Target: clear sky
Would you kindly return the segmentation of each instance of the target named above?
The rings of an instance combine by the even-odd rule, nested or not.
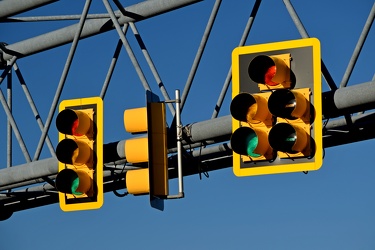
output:
[[[129,195],[121,199],[112,193],[105,194],[103,207],[98,210],[65,213],[55,204],[14,213],[9,220],[0,223],[0,250],[36,249],[206,249],[375,249],[375,201],[374,162],[370,159],[375,145],[374,140],[326,149],[322,169],[314,172],[237,178],[231,168],[210,172],[208,177],[196,175],[185,178],[185,199],[166,201],[164,213],[151,208],[147,196],[136,197]],[[214,1],[208,0],[136,24],[166,87],[172,97],[175,89],[183,90]],[[230,53],[238,44],[254,1],[231,0],[223,2],[182,115],[183,125],[210,119],[219,94],[231,63]],[[318,0],[314,1],[294,0],[293,4],[310,36],[321,40],[322,57],[336,83],[340,82],[374,1],[369,0],[353,1]],[[83,40],[79,44],[61,99],[98,96],[118,40],[117,32],[113,31]],[[123,128],[123,110],[143,106],[145,102],[144,90],[126,53],[123,49],[104,102],[105,121],[104,143],[130,138]],[[68,45],[24,58],[17,61],[43,120],[46,119],[70,46]],[[265,0],[261,5],[246,45],[301,38],[282,1]],[[14,113],[32,156],[39,140],[40,132],[27,105],[27,101],[14,75]],[[75,22],[4,23],[0,24],[0,41],[11,44]],[[349,82],[349,86],[370,81],[374,74],[375,34],[373,26]],[[72,14],[80,14],[85,1],[68,1],[64,0],[25,14],[22,16]],[[130,29],[127,36],[142,66],[146,66]],[[26,163],[15,142],[13,165]],[[5,139],[0,144],[0,168],[6,167]],[[105,9],[101,1],[94,1],[90,13],[104,13]],[[229,115],[230,91],[226,98],[219,116]],[[153,90],[158,91],[151,73],[145,70],[146,75]],[[53,124],[50,131],[51,140],[57,146],[57,133]],[[0,122],[0,136],[6,138],[6,122]],[[44,148],[41,159],[51,157],[46,146]],[[138,1],[121,1],[126,7]],[[178,185],[175,179],[169,182],[173,189]],[[6,120],[4,112],[0,111],[0,120]],[[323,91],[329,91],[327,84],[323,81]],[[2,84],[1,89],[5,93],[6,85]]]

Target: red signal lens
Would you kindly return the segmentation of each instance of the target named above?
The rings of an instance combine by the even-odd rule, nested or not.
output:
[[[79,136],[83,135],[78,133],[77,134],[77,129],[79,125],[79,120],[77,117],[77,119],[73,121],[72,126],[72,135]]]
[[[275,86],[279,83],[277,83],[272,81],[272,79],[275,77],[276,73],[276,66],[272,66],[268,68],[265,74],[264,81],[266,85]]]
[[[290,84],[290,69],[284,60],[287,60],[290,56],[286,54],[281,55],[273,56],[260,55],[255,57],[250,63],[248,67],[248,74],[251,79],[255,82],[259,84],[263,84],[274,87],[280,84],[285,87],[284,84]]]

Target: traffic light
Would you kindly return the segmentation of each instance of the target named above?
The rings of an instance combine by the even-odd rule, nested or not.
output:
[[[99,97],[65,100],[60,103],[59,109],[59,113],[56,118],[56,126],[59,133],[59,142],[56,148],[56,154],[58,161],[58,172],[55,183],[56,188],[59,192],[59,202],[60,206],[63,211],[70,211],[94,209],[100,208],[103,203],[103,100]]]
[[[164,199],[166,199],[169,193],[168,176],[167,143],[167,127],[165,109],[165,103],[161,102],[153,93],[147,91],[147,106],[145,107],[125,110],[124,115],[124,120],[125,130],[130,133],[136,134],[143,133],[147,133],[147,136],[139,137],[126,140],[125,145],[125,156],[127,161],[135,165],[139,165],[140,169],[130,170],[126,172],[126,184],[128,193],[138,195],[149,194],[151,206],[160,210],[164,210]]]
[[[236,176],[246,176],[308,171],[320,169],[322,162],[322,119],[321,90],[320,41],[314,38],[304,39],[256,45],[234,48],[232,55],[232,101],[230,107],[232,118],[232,128],[231,145],[233,152],[233,170]]]

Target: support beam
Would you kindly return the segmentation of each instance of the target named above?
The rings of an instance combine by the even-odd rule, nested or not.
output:
[[[45,184],[28,188],[24,190],[18,190],[8,195],[0,195],[0,213],[14,212],[46,205],[53,204],[58,202],[58,197],[54,187],[47,183]],[[216,147],[219,151],[224,152],[227,157],[210,157],[218,153],[213,153],[211,149],[204,149],[200,152],[192,155],[197,159],[192,159],[192,162],[204,161],[203,164],[199,164],[189,165],[189,168],[184,169],[183,174],[184,176],[191,175],[203,172],[208,172],[229,167],[232,165],[231,150],[223,144]],[[104,182],[104,191],[109,192],[120,189],[126,188],[125,178],[125,173],[121,170],[117,170],[117,175],[113,176],[113,171],[106,170],[104,173],[104,179],[112,178]],[[170,170],[169,178],[177,178],[177,168]],[[170,162],[176,162],[176,155],[175,157],[170,159]],[[56,164],[56,170],[57,168],[57,162]]]
[[[48,176],[52,175],[57,174],[57,158],[49,158],[24,164],[16,166],[9,168],[0,169],[0,180],[1,186],[4,186],[16,183],[23,182],[39,178],[43,176]]]
[[[375,132],[374,128],[375,126],[375,114],[373,111],[372,113],[368,113],[356,115],[351,117],[352,123],[349,128],[347,125],[346,119],[340,119],[330,120],[323,129],[323,147],[325,148],[337,146],[345,144],[352,143],[375,138]]]
[[[325,99],[325,106],[323,106],[323,113],[325,118],[332,117],[331,115],[346,111],[354,112],[364,111],[375,107],[375,82],[369,82],[324,93]],[[352,117],[353,123],[350,131],[346,124],[344,119],[330,120],[324,127],[324,138],[323,136],[324,147],[331,147],[353,142],[375,138],[375,132],[372,132],[375,125],[375,116],[372,112],[368,114],[357,115]],[[208,141],[215,143],[224,142],[229,140],[231,133],[231,116],[225,116],[191,124],[184,127],[185,135],[183,143],[185,145],[195,144],[196,148]],[[47,159],[8,168],[0,169],[0,179],[1,187],[34,180],[43,177],[57,174],[57,161],[54,157]],[[104,145],[104,162],[108,163],[123,159],[125,158],[125,139],[121,141],[110,143]],[[221,154],[228,156],[229,145],[226,147],[220,147],[214,150],[212,147],[208,148],[203,148],[199,155],[205,154],[214,156],[209,154],[215,154],[215,157],[220,157]],[[335,109],[330,106],[326,106],[329,103],[333,103]],[[171,146],[169,147],[173,153]]]
[[[191,152],[191,158],[185,159],[185,166],[190,166],[183,169],[183,176],[212,171],[225,168],[232,166],[232,162],[230,145],[225,143],[211,147]],[[0,212],[2,208],[4,212],[13,212],[51,204],[58,202],[57,197],[54,192],[54,187],[46,183],[39,186],[27,188],[26,190],[20,190],[12,195],[5,195],[0,197]],[[324,142],[325,147],[340,145],[348,142],[345,135],[351,135],[343,130],[346,128],[346,120],[343,118],[341,119],[328,122],[325,127],[326,131]],[[13,168],[20,168],[15,171],[20,173],[28,171],[34,172],[32,175],[57,173],[57,160],[54,158],[47,159],[29,164],[36,164],[32,166],[28,164],[21,165]],[[353,117],[353,125],[363,128],[356,131],[360,132],[354,136],[354,141],[370,139],[368,136],[363,137],[367,128],[372,131],[375,124],[375,112],[368,114],[363,114]],[[117,174],[124,174],[123,170],[106,170],[103,177],[107,180],[105,184],[105,192],[126,188],[126,184],[122,175],[113,175],[113,171],[120,172]],[[171,178],[176,178],[176,156],[169,158],[171,168],[170,173]],[[11,173],[5,173],[12,168],[0,170],[0,179],[4,173],[9,177]],[[375,132],[370,132],[373,139],[375,136]],[[222,119],[231,119],[229,115]],[[334,134],[335,132],[340,134],[338,138]],[[21,174],[26,176],[31,173]],[[336,142],[336,145],[331,144]]]
[[[37,8],[41,6],[49,4],[57,1],[59,0],[1,0],[0,3],[0,19],[8,17],[24,12]]]
[[[323,119],[333,118],[345,115],[363,111],[370,110],[375,108],[375,81],[367,82],[366,83],[358,84],[339,89],[326,92],[322,93]]]
[[[3,51],[3,60],[6,61],[12,58],[13,55],[17,55],[18,59],[24,57],[53,48],[67,44],[73,41],[74,36],[78,27],[78,23],[70,26],[60,29],[38,36],[16,43],[7,46]],[[122,25],[129,22],[135,22],[168,12],[197,2],[202,0],[181,0],[179,1],[163,0],[157,1],[145,1],[125,8],[128,15],[126,16],[123,15],[118,11],[114,13],[120,16],[117,21]],[[91,19],[86,21],[80,37],[81,39],[96,35],[114,29],[113,22],[109,19]]]

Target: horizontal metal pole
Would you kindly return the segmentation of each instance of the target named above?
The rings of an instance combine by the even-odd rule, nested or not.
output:
[[[0,195],[0,213],[2,210],[2,206],[9,211],[14,212],[51,204],[58,202],[57,192],[54,187],[47,183],[42,184],[44,185],[35,186],[22,190],[18,190],[9,194],[4,194]],[[228,148],[224,145],[214,146],[220,151],[225,152],[226,157],[211,157],[210,155],[217,150],[206,148],[199,152],[199,154],[195,153],[193,154],[196,159],[191,159],[191,161],[196,163],[187,168],[183,169],[183,175],[185,176],[199,173],[212,171],[229,167],[232,165],[232,160]],[[126,188],[125,178],[125,173],[121,170],[104,170],[104,192],[109,192],[120,189]],[[177,168],[170,169],[169,178],[177,178]],[[176,160],[174,155],[169,161],[173,164]],[[203,164],[196,164],[199,160],[205,161]],[[115,171],[116,175],[113,175]]]
[[[50,184],[46,183],[43,184],[38,186],[32,186],[26,189],[20,190],[16,190],[10,193],[0,194],[0,204],[5,201],[10,202],[14,200],[17,200],[17,197],[22,197],[20,196],[31,198],[29,197],[37,196],[41,194],[45,194],[47,192],[57,192],[54,186]],[[112,177],[111,180],[112,180],[116,179],[118,174],[125,174],[126,171],[121,170],[117,169],[112,169],[114,170],[104,170],[103,173],[104,179],[109,178],[107,177]],[[116,177],[114,177],[114,174],[116,174]],[[57,172],[57,167],[56,170]]]
[[[374,131],[375,123],[375,112],[364,114],[360,114],[351,116],[351,123],[348,127],[346,118],[330,120],[323,129],[323,147],[325,148],[337,146],[345,144],[352,143],[375,138],[375,129]]]
[[[193,144],[197,145],[202,142],[209,141],[216,143],[228,141],[231,134],[231,115],[221,117],[191,124],[184,127],[185,135],[184,145]],[[333,91],[329,96],[333,97],[332,102],[338,102],[334,104],[338,111],[343,112],[342,110],[348,110],[355,112],[363,111],[372,106],[375,100],[375,95],[373,86],[374,82],[370,82],[340,89]],[[17,183],[28,181],[42,177],[57,174],[57,160],[53,158],[42,160],[8,168],[0,169],[0,180],[1,186],[5,186]],[[324,147],[329,147],[352,142],[374,138],[369,128],[374,125],[375,116],[370,114],[353,116],[353,125],[351,125],[353,129],[360,129],[358,139],[350,133],[338,140],[341,135],[331,131],[335,130],[350,131],[350,127],[345,126],[345,119],[333,120],[329,121],[325,126],[325,130],[331,134],[326,134]],[[117,161],[125,158],[125,139],[121,141],[110,143],[104,145],[104,162],[109,163]],[[323,113],[331,109],[331,107],[323,106]],[[341,100],[344,96],[346,100]],[[326,92],[325,95],[331,92]]]
[[[39,178],[43,176],[48,176],[56,174],[58,172],[57,168],[58,162],[56,158],[50,158],[48,159],[42,160],[8,168],[0,169],[0,180],[1,186],[6,186]],[[231,116],[221,117],[200,122],[185,126],[184,129],[190,131],[189,142],[196,142],[210,140],[217,142],[225,141],[229,139],[231,132]],[[103,147],[104,154],[104,162],[109,163],[117,161],[125,158],[125,140],[106,144]],[[187,145],[187,142],[183,140],[183,144]]]
[[[1,186],[4,186],[12,184],[31,180],[40,178],[46,176],[57,174],[57,158],[49,158],[24,164],[8,168],[0,169],[0,180]]]
[[[348,142],[348,138],[355,141],[369,139],[369,135],[375,137],[375,133],[372,128],[375,126],[375,113],[357,115],[352,117],[352,128],[357,128],[355,133],[347,132],[346,120],[344,118],[329,121],[324,128],[325,130],[323,141],[324,147],[340,145]],[[189,167],[183,169],[183,176],[212,171],[225,168],[232,166],[232,154],[230,146],[227,142],[222,144],[216,145],[210,147],[197,149],[191,152],[189,157],[184,158],[184,165]],[[24,190],[17,190],[14,194],[7,196],[6,195],[0,196],[0,204],[6,205],[6,208],[12,211],[17,211],[45,205],[52,204],[58,202],[57,195],[52,192],[56,189],[48,183],[44,183],[43,185],[31,187]],[[20,168],[13,174],[25,171],[30,171],[30,167],[35,171],[34,175],[41,174],[57,173],[57,160],[53,158],[40,161],[42,164],[35,162],[18,166],[12,168]],[[125,174],[126,170],[114,169],[114,170],[104,170],[105,186],[105,192],[126,188],[126,184],[124,178],[121,174]],[[169,159],[170,174],[170,178],[176,178],[177,174],[176,154]],[[0,178],[10,169],[0,170]],[[370,128],[370,134],[363,136],[365,132],[367,128]],[[46,171],[45,164],[50,165],[49,171]],[[221,119],[231,119],[229,115]],[[354,139],[349,137],[354,135]],[[199,127],[193,129],[199,130]],[[335,133],[339,134],[337,137]]]
[[[3,22],[32,22],[49,21],[53,21],[72,20],[79,20],[82,16],[77,14],[75,15],[68,15],[48,16],[40,16],[20,17],[16,17],[8,18]],[[85,19],[98,19],[105,18],[109,19],[110,18],[109,14],[88,14]],[[120,17],[119,13],[116,17]]]
[[[375,81],[358,84],[335,90],[324,92],[322,95],[323,119],[333,118],[362,111],[370,110],[375,108]]]
[[[3,60],[7,60],[11,59],[13,55],[17,55],[18,59],[24,57],[43,51],[50,49],[72,42],[77,29],[79,28],[78,23],[70,26],[60,29],[38,36],[16,43],[6,46],[3,52]],[[182,0],[178,1],[168,0],[159,0],[157,1],[145,1],[125,8],[128,15],[126,16],[122,15],[120,11],[116,11],[115,14],[120,16],[117,21],[122,25],[129,22],[135,22],[168,12],[202,0]],[[80,38],[85,38],[109,31],[110,30],[114,29],[113,22],[109,19],[90,19],[85,22]]]
[[[356,127],[365,126],[375,123],[375,112],[371,112],[367,113],[359,114],[351,116],[351,119],[354,125],[358,126]],[[333,130],[348,130],[350,127],[347,126],[346,119],[342,118],[338,118],[340,119],[332,119],[327,122],[323,129],[324,131]]]
[[[200,142],[211,139],[217,139],[218,142],[227,140],[229,139],[228,135],[232,134],[232,122],[230,118],[229,120],[227,116],[220,117],[213,119],[208,120],[195,123],[185,126],[183,129],[185,133],[184,144],[189,144],[197,142]]]
[[[375,113],[370,113],[368,114],[363,114],[352,117],[352,129],[356,129],[356,133],[349,132],[349,129],[346,125],[346,121],[344,118],[329,121],[324,128],[323,147],[331,147],[352,142],[375,138],[375,134],[372,132],[375,125]],[[40,177],[45,176],[52,176],[58,173],[57,159],[53,158],[47,159],[20,165],[9,168],[0,169],[0,191],[8,189],[10,185],[15,185],[12,188],[31,184],[32,180],[39,180]],[[196,157],[201,161],[205,161],[214,158],[218,158],[231,155],[231,148],[229,142],[208,147],[201,147],[191,152],[191,158],[186,159],[184,163],[190,166],[195,165],[188,161]],[[117,149],[112,145],[121,145],[123,148],[125,140],[115,143],[111,143],[112,147],[108,148],[109,143],[104,145],[105,150],[104,151],[105,155],[116,155],[116,159],[120,157],[119,155],[123,155],[124,150],[120,150],[120,153],[117,153]],[[173,168],[176,164],[172,156],[170,163],[170,167]],[[225,119],[231,121],[231,117],[226,115]],[[32,183],[37,183],[41,181],[35,181]],[[199,127],[199,122],[195,125]],[[194,129],[200,130],[198,127]],[[16,185],[18,183],[21,185]]]
[[[0,19],[8,17],[37,8],[41,6],[49,4],[58,1],[56,0],[1,0],[0,3]]]
[[[194,147],[201,146],[200,142],[203,142],[203,147],[208,140],[210,144],[222,142],[229,140],[231,133],[231,116],[224,116],[220,117],[187,125],[183,127],[184,134],[182,144],[186,146],[187,145],[194,145]],[[125,158],[125,144],[126,140],[122,140],[115,142],[109,143],[104,145],[104,162],[107,163],[114,162]],[[175,130],[171,130],[168,132],[170,141],[168,144],[168,148],[172,150],[168,151],[171,153],[176,152],[175,147],[176,140],[171,138],[175,138]],[[185,147],[188,148],[189,146]]]
[[[24,187],[26,186],[38,184],[47,182],[46,181],[46,180],[42,178],[36,178],[38,179],[34,179],[27,181],[14,183],[9,185],[3,186],[0,187],[0,191],[16,189],[20,187]],[[56,175],[51,175],[53,176],[46,176],[50,179],[48,180],[54,180],[56,177]]]

